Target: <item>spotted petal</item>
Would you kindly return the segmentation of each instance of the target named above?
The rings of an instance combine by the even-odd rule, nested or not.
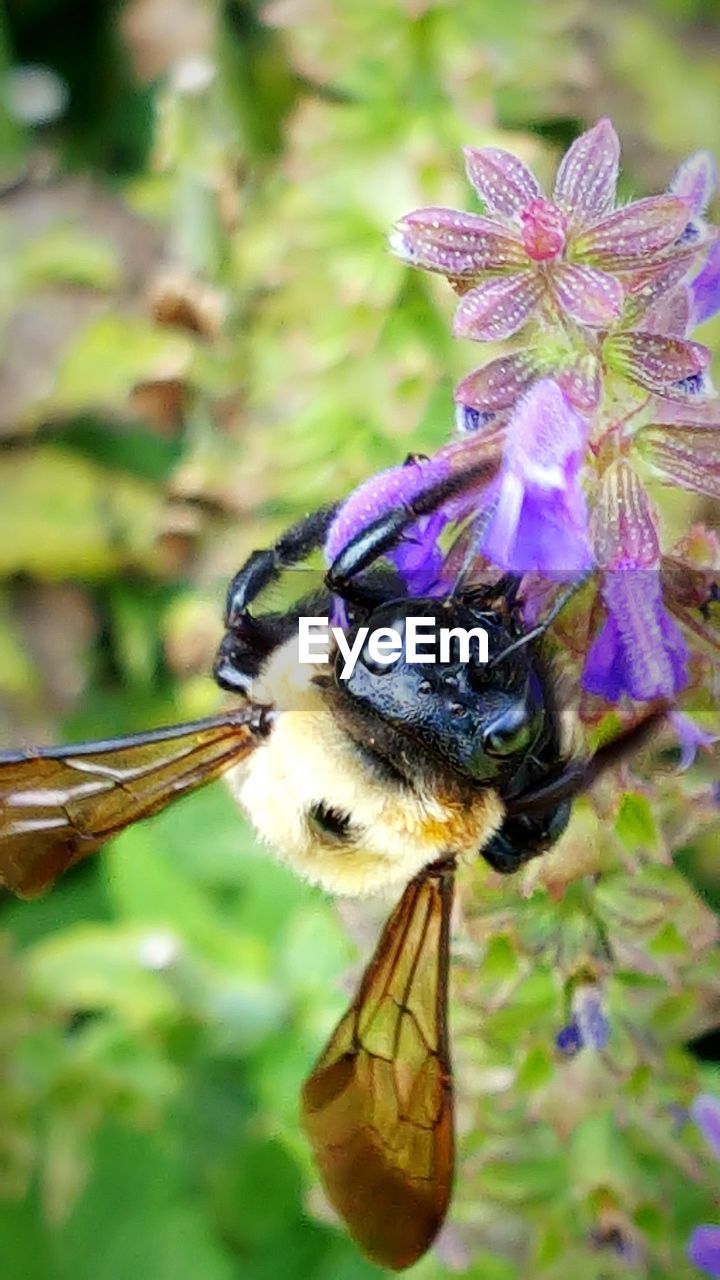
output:
[[[625,277],[623,281],[626,293],[626,303],[623,318],[625,327],[635,327],[638,321],[652,309],[683,280],[691,268],[692,262],[688,257],[681,257]],[[665,328],[655,327],[654,332],[666,332]]]
[[[610,570],[630,564],[639,569],[658,569],[660,564],[660,548],[657,530],[657,518],[651,506],[647,493],[636,472],[626,459],[620,459],[605,470],[600,487],[594,521],[594,550],[599,566]]]
[[[642,454],[659,473],[665,482],[720,500],[720,428],[705,426],[652,424],[643,428],[636,437],[636,445]]]
[[[516,156],[502,149],[490,147],[479,149],[465,147],[464,152],[468,179],[483,200],[488,210],[508,218],[518,215],[531,201],[541,195],[541,190],[535,177],[525,164]]]
[[[558,170],[554,193],[554,201],[580,224],[599,218],[613,208],[617,183],[620,149],[618,137],[609,119],[603,118],[591,129],[576,139],[565,154]]]
[[[556,375],[557,381],[565,395],[575,409],[582,414],[590,415],[599,405],[602,391],[601,370],[598,358],[592,353],[586,353]]]
[[[538,375],[534,355],[527,349],[510,355],[501,357],[474,371],[460,382],[455,391],[455,403],[482,412],[491,412],[510,408]]]
[[[684,230],[688,222],[689,206],[687,201],[674,195],[661,195],[636,201],[610,214],[573,240],[572,255],[575,260],[608,270],[626,270],[646,265],[648,256],[659,252],[675,242]]]
[[[511,337],[522,328],[544,292],[545,285],[541,276],[533,271],[519,272],[503,278],[491,280],[476,287],[464,297],[456,312],[453,330],[455,336],[466,337],[482,341],[497,341]]]
[[[390,236],[390,247],[397,256],[411,265],[457,278],[474,277],[484,270],[521,267],[527,263],[527,257],[520,240],[509,235],[500,224],[484,217],[451,209],[430,207],[412,212],[399,220]]]
[[[677,384],[703,375],[710,362],[710,354],[707,348],[698,343],[651,333],[637,332],[611,336],[604,345],[604,355],[608,366],[653,393],[667,395]]]
[[[552,288],[558,302],[564,311],[579,324],[594,328],[609,328],[621,317],[624,301],[624,291],[622,286],[613,276],[595,268],[566,263],[556,265],[552,272]]]

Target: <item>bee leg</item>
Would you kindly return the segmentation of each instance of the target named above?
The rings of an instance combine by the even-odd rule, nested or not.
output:
[[[337,506],[326,506],[314,512],[283,533],[271,548],[253,552],[232,580],[228,590],[225,613],[226,633],[220,645],[213,669],[214,678],[221,688],[247,697],[251,696],[252,680],[258,676],[270,655],[295,633],[299,616],[311,609],[311,601],[305,598],[289,611],[252,615],[249,607],[267,586],[278,579],[284,570],[303,560],[322,544]]]
[[[535,816],[525,815],[506,818],[501,827],[482,849],[481,854],[494,870],[502,874],[513,874],[527,861],[546,852],[557,840],[568,825],[571,809],[570,801],[565,801],[547,813]]]
[[[268,614],[255,619],[248,613],[238,618],[232,630],[227,631],[219,647],[213,668],[213,676],[220,687],[232,693],[251,697],[251,683],[260,673],[271,654],[285,642],[296,630],[300,610],[294,610],[287,613]]]
[[[352,537],[333,562],[325,576],[325,584],[331,592],[349,603],[365,608],[374,606],[378,601],[371,584],[352,581],[358,574],[370,567],[388,551],[397,545],[405,531],[420,518],[435,511],[451,498],[491,477],[498,467],[491,461],[484,459],[465,470],[449,475],[429,486],[410,501],[386,511]]]
[[[232,580],[228,589],[225,614],[225,625],[230,630],[248,616],[249,607],[265,588],[280,577],[284,569],[293,567],[322,545],[337,508],[337,504],[318,509],[284,532],[272,547],[252,552],[245,563]]]

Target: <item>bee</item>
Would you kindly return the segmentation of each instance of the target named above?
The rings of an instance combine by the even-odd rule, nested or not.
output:
[[[327,1195],[358,1245],[375,1263],[401,1271],[426,1253],[446,1217],[454,1174],[453,1082],[448,1035],[448,981],[451,913],[457,865],[482,856],[496,871],[508,875],[552,847],[568,823],[572,800],[606,768],[645,742],[666,710],[660,705],[586,761],[563,752],[555,683],[542,651],[543,637],[566,597],[533,629],[525,626],[518,598],[519,579],[507,574],[490,586],[466,585],[462,573],[450,592],[414,598],[387,564],[387,555],[415,524],[481,475],[478,467],[431,484],[410,502],[383,513],[348,541],[327,572],[321,593],[279,613],[252,611],[266,588],[324,544],[338,507],[326,506],[289,528],[270,549],[254,552],[231,581],[214,677],[240,701],[231,709],[205,719],[120,739],[0,754],[0,883],[21,896],[33,896],[127,825],[145,818],[222,773],[261,838],[302,876],[334,893],[363,895],[394,887],[400,895],[349,1007],[304,1085],[300,1112]],[[329,612],[341,601],[349,644],[363,627],[404,629],[410,617],[434,619],[449,628],[486,629],[489,661],[460,661],[456,652],[433,664],[410,661],[406,653],[379,664],[366,642],[348,679],[341,676],[339,651],[326,664],[302,665],[298,660],[298,618]]]

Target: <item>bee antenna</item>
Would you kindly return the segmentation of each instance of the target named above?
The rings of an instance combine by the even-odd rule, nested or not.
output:
[[[509,655],[542,637],[570,601],[584,586],[592,575],[593,570],[588,570],[579,576],[566,591],[562,592],[556,599],[547,615],[536,626],[525,632],[491,660],[488,665],[490,670],[505,660]]]

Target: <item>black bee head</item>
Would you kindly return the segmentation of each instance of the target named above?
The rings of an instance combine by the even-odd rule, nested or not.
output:
[[[460,600],[399,599],[374,610],[365,621],[368,633],[354,667],[349,672],[340,653],[335,660],[335,688],[359,712],[364,712],[395,730],[440,764],[479,783],[510,779],[543,733],[546,703],[545,685],[532,646],[515,648],[504,662],[501,654],[518,637],[506,618],[491,610],[483,612]],[[351,644],[358,635],[357,627],[347,638]],[[399,646],[390,639],[393,634],[400,638]],[[466,645],[460,631],[469,637]]]

